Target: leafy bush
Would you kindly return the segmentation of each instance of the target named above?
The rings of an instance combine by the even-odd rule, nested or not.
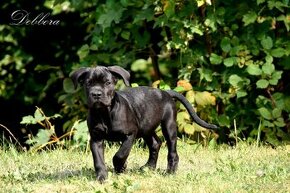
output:
[[[187,96],[194,92],[197,98],[198,111],[202,110],[202,117],[218,123],[223,131],[229,130],[229,136],[233,136],[234,119],[237,124],[237,131],[241,139],[255,140],[259,136],[273,145],[277,145],[281,141],[289,141],[289,123],[290,99],[287,78],[289,71],[289,42],[286,37],[289,29],[288,1],[259,0],[255,1],[249,0],[240,2],[232,1],[175,1],[171,0],[161,1],[141,1],[135,2],[110,0],[105,3],[87,4],[80,5],[82,11],[87,10],[91,7],[97,8],[93,11],[87,13],[84,20],[91,25],[88,42],[79,49],[80,65],[97,64],[116,64],[126,67],[130,66],[136,80],[147,82],[151,80],[163,78],[171,87],[175,87],[177,74],[179,80],[187,80],[194,87],[187,92]],[[185,121],[187,115],[179,112],[179,117],[185,125],[180,125],[180,131],[192,134],[194,130],[201,130]],[[198,99],[203,99],[203,95],[215,97],[214,107],[204,108]]]
[[[64,115],[65,122],[63,126],[64,131],[68,132],[77,120],[83,120],[86,114],[85,101],[82,89],[74,90],[68,76],[70,71],[83,66],[108,65],[119,65],[132,71],[132,81],[142,85],[150,85],[160,81],[159,87],[172,88],[184,93],[194,105],[202,118],[209,121],[220,125],[219,135],[226,133],[230,137],[234,136],[251,141],[260,139],[274,145],[290,141],[289,116],[290,108],[289,77],[290,63],[289,58],[290,46],[288,38],[289,30],[289,0],[247,0],[243,1],[195,0],[191,1],[183,0],[138,1],[124,0],[112,0],[91,2],[79,1],[56,0],[54,1],[45,1],[45,7],[57,15],[71,13],[79,15],[83,23],[78,20],[74,23],[77,29],[85,26],[84,39],[81,44],[75,44],[69,54],[65,54],[62,47],[55,46],[55,56],[64,58],[65,67],[49,68],[49,78],[43,91],[47,91],[58,79],[63,81],[63,92],[59,87],[55,95],[62,107],[60,114]],[[0,69],[4,78],[0,84],[0,93],[9,99],[15,92],[16,85],[25,82],[24,76],[27,63],[36,65],[33,57],[17,47],[18,42],[14,36],[24,38],[27,28],[21,30],[21,36],[15,28],[6,25],[0,29],[4,32],[0,39],[7,47],[3,47],[6,54],[1,54]],[[190,123],[182,107],[179,107],[179,131],[191,135],[198,131],[205,134],[204,130]],[[32,104],[43,99],[39,96],[34,98],[26,88],[21,96],[30,95],[23,100],[28,101]],[[42,92],[41,85],[31,76],[30,79],[37,86],[37,92]],[[45,70],[45,66],[40,65],[37,69]],[[188,85],[193,88],[180,89]],[[9,75],[11,70],[17,73]],[[78,55],[77,60],[72,55]],[[15,82],[11,81],[20,78]]]
[[[79,122],[79,121],[75,122],[72,128],[70,131],[58,137],[55,131],[55,126],[51,123],[50,119],[55,119],[61,117],[58,113],[48,118],[41,109],[37,107],[36,112],[35,110],[34,116],[30,115],[26,116],[22,118],[21,124],[30,125],[40,125],[41,127],[37,132],[37,136],[28,135],[29,139],[25,142],[31,147],[29,151],[37,151],[46,148],[50,148],[58,146],[65,148],[71,147],[69,148],[81,148],[83,149],[88,147],[88,131],[86,121]]]

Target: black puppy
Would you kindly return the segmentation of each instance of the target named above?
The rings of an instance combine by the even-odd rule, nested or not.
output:
[[[71,77],[77,89],[78,82],[85,87],[89,111],[88,113],[87,122],[91,138],[90,143],[97,178],[100,182],[107,178],[107,171],[104,160],[104,147],[103,140],[116,141],[121,141],[122,145],[113,158],[113,162],[114,168],[117,173],[123,172],[126,167],[126,161],[135,139],[142,137],[145,141],[149,148],[149,158],[147,162],[143,167],[156,168],[158,153],[161,145],[161,141],[155,133],[155,129],[161,124],[163,134],[166,140],[168,148],[168,161],[167,172],[172,173],[176,171],[179,159],[176,149],[177,137],[177,131],[176,116],[177,114],[175,102],[172,98],[179,100],[186,108],[194,121],[198,124],[206,128],[214,129],[218,127],[205,122],[198,117],[190,104],[183,95],[173,91],[163,91],[158,89],[147,87],[128,88],[126,91],[115,91],[114,88],[119,76],[123,79],[126,86],[130,86],[129,80],[130,76],[129,72],[119,66],[103,67],[99,66],[94,68],[82,68],[72,73]]]

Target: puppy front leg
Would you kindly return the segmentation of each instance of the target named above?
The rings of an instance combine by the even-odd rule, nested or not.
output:
[[[99,141],[96,141],[92,139],[90,141],[90,145],[93,157],[94,165],[95,170],[97,179],[98,180],[101,182],[105,180],[107,178],[108,174],[105,164],[104,159],[104,145],[103,140]]]
[[[123,142],[121,146],[113,158],[113,162],[114,168],[117,173],[121,173],[126,169],[127,165],[126,166],[126,161],[128,157],[134,142],[135,138],[135,134],[130,134],[132,135],[128,135],[126,139]]]

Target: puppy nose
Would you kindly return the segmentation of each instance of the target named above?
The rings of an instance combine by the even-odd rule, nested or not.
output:
[[[102,94],[102,92],[100,91],[94,91],[96,92],[92,92],[91,94],[93,98],[100,98]]]

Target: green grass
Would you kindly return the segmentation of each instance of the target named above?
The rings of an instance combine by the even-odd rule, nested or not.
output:
[[[18,153],[13,147],[6,150],[0,148],[0,192],[38,192],[42,193],[51,192],[107,192],[111,193],[118,192],[162,192],[166,193],[173,192],[246,192],[290,192],[290,147],[286,146],[275,149],[268,147],[259,147],[241,144],[236,148],[224,146],[218,146],[216,150],[190,145],[179,140],[178,147],[180,162],[178,172],[174,175],[166,175],[164,172],[166,168],[166,157],[167,151],[165,146],[162,147],[156,171],[145,170],[140,172],[139,168],[146,162],[148,154],[147,149],[134,147],[129,157],[127,170],[124,174],[118,175],[113,172],[111,158],[117,150],[117,145],[106,149],[106,160],[109,170],[109,179],[103,184],[99,184],[95,179],[91,155],[90,152],[83,152],[76,150],[58,150],[35,153]]]

